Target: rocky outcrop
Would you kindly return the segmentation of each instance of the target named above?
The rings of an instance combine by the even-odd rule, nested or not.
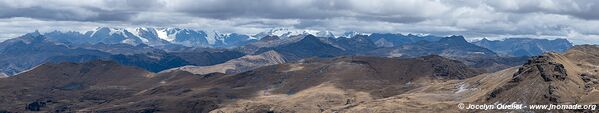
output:
[[[514,102],[526,104],[568,104],[579,102],[580,97],[584,94],[584,87],[579,75],[573,73],[576,72],[569,72],[568,68],[571,70],[575,67],[567,67],[564,65],[570,65],[570,62],[560,60],[563,56],[553,53],[549,53],[544,55],[530,58],[527,63],[521,66],[516,73],[514,73],[510,81],[496,88],[491,92],[489,93],[485,103],[492,103],[496,102],[503,103],[509,103]]]
[[[518,82],[525,78],[525,77],[521,75],[526,75],[527,73],[538,72],[539,74],[543,79],[544,80],[548,82],[551,81],[555,81],[557,80],[562,81],[566,79],[567,74],[565,69],[563,65],[555,62],[552,62],[550,58],[547,56],[535,56],[537,57],[532,57],[528,62],[521,67],[519,68],[518,72],[514,74],[513,80],[514,82]]]

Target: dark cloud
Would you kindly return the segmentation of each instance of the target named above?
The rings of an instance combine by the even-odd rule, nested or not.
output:
[[[484,3],[495,8],[500,11],[514,13],[537,13],[556,14],[573,16],[573,17],[590,20],[599,20],[599,13],[595,12],[599,10],[599,2],[595,0],[545,0],[541,1],[533,0],[489,0],[489,2]]]
[[[177,5],[173,9],[178,11],[182,11],[190,14],[190,15],[207,18],[224,19],[245,17],[246,18],[261,18],[284,19],[319,19],[339,16],[343,16],[334,7],[337,7],[333,5],[331,6],[324,6],[318,2],[306,1],[292,2],[297,0],[290,1],[272,0],[216,0],[218,1],[204,2],[200,2],[186,1],[190,3]]]
[[[135,27],[139,26],[182,27],[246,33],[254,33],[267,29],[277,27],[287,27],[301,29],[308,29],[329,30],[338,32],[351,31],[376,32],[395,32],[444,34],[462,34],[472,37],[503,36],[509,35],[528,36],[562,36],[580,40],[599,40],[599,13],[599,2],[595,0],[479,0],[51,0],[0,0],[0,32],[0,36],[13,36],[36,29],[53,29],[45,26],[51,26],[55,28],[79,30],[81,24],[85,24],[85,28],[96,26],[114,26]],[[8,30],[18,26],[18,30]]]
[[[544,13],[568,15],[589,20],[599,19],[599,13],[594,12],[599,10],[599,4],[593,0],[549,0],[543,1],[521,0],[492,0],[475,2],[469,1],[443,1],[443,2],[427,0],[383,0],[373,1],[351,0],[198,0],[100,0],[78,1],[59,0],[57,1],[42,1],[24,0],[28,5],[10,5],[20,1],[0,1],[0,18],[23,17],[52,20],[93,21],[126,21],[130,18],[144,12],[154,12],[158,11],[178,13],[186,13],[190,16],[218,19],[245,18],[295,19],[327,19],[341,17],[350,17],[400,23],[407,23],[420,22],[429,19],[439,18],[449,10],[462,7],[476,7],[482,5],[487,5],[492,7],[498,11],[513,13]],[[81,2],[80,4],[68,2]]]
[[[328,0],[246,0],[221,0],[205,2],[184,1],[168,8],[177,11],[185,12],[193,16],[205,18],[223,19],[238,18],[259,18],[282,19],[326,19],[342,17],[349,17],[369,19],[374,19],[377,21],[384,21],[406,23],[424,21],[428,16],[425,11],[442,12],[443,8],[442,6],[435,6],[440,4],[432,1],[418,2],[423,4],[405,4],[392,2],[391,4],[385,4],[390,1],[379,1],[382,3],[373,5],[363,4],[364,3],[368,3],[368,1]],[[418,8],[427,8],[427,10],[417,9]],[[436,4],[431,6],[426,6],[430,4]],[[404,8],[402,7],[410,6],[410,8]]]
[[[268,28],[272,28],[281,27],[280,23],[276,23],[263,21],[248,21],[250,22],[245,22],[235,23],[234,26],[246,26],[251,27]]]
[[[48,20],[85,20],[89,18],[90,17],[89,15],[81,14],[77,12],[71,10],[65,9],[48,9],[43,7],[37,6],[32,6],[34,7],[18,8],[1,8],[2,12],[0,12],[0,18],[24,17],[25,17]]]
[[[599,14],[597,13],[572,13],[572,15],[583,19],[592,20],[599,20]],[[594,10],[599,10],[599,8],[598,8]]]
[[[153,10],[153,8],[160,7],[164,3],[156,0],[110,0],[90,2],[95,0],[85,1],[52,1],[36,1],[24,0],[22,4],[14,1],[0,1],[0,18],[7,18],[22,17],[46,20],[69,21],[128,21],[128,20],[141,12]]]

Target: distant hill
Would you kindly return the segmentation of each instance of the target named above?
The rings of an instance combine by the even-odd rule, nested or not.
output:
[[[492,41],[485,38],[479,41],[471,42],[476,45],[487,48],[501,55],[508,56],[513,56],[517,57],[522,56],[535,56],[540,55],[546,52],[564,52],[574,45],[566,39],[556,39],[552,40],[544,39],[522,38],[509,38],[501,40],[494,40]]]

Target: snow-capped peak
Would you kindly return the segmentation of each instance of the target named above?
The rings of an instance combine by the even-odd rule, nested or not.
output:
[[[280,28],[278,29],[272,29],[271,28],[270,33],[273,35],[285,37],[287,37],[295,35],[299,35],[305,33],[305,31],[297,30],[293,30],[284,28]]]
[[[91,36],[97,35],[96,34],[101,32],[104,33],[108,32],[108,35],[116,35],[114,34],[125,36],[123,37],[128,37],[127,33],[131,33],[126,30],[127,29],[121,28],[115,28],[101,27],[97,27],[94,31],[93,29]]]
[[[309,33],[317,37],[335,37],[335,36],[332,32],[328,31],[319,31],[315,33]]]
[[[138,28],[128,30],[131,31],[131,32],[134,36],[139,37],[142,41],[142,42],[147,44],[148,43],[150,42],[149,37],[143,37],[145,36],[151,35],[155,35],[157,34],[155,29],[154,28],[140,27]],[[146,34],[143,36],[142,35],[142,34]]]
[[[206,33],[207,35],[206,40],[207,38],[208,44],[215,44],[218,39],[220,39],[219,36],[220,38],[220,33],[217,32],[217,31],[213,31],[210,33]]]
[[[156,30],[156,31],[158,38],[165,40],[169,42],[171,42],[175,40],[175,37],[173,36],[169,36],[169,31],[171,31],[171,29],[167,28],[159,28],[157,29]]]
[[[92,43],[109,43],[107,44],[114,43],[124,43],[128,44],[135,45],[142,43],[144,43],[144,40],[140,37],[130,32],[124,28],[113,28],[103,27],[99,27],[87,33],[92,33],[88,35],[90,39],[89,42]]]
[[[319,37],[334,37],[334,35],[332,32],[328,31],[312,30],[308,29],[304,30],[293,29],[283,28],[275,28],[267,31],[261,32],[253,36],[253,38],[259,39],[266,36],[277,36],[283,38],[287,38],[293,36],[302,35],[306,35],[310,34]]]
[[[351,38],[357,35],[370,35],[370,34],[358,32],[352,31],[347,32],[343,33],[342,37]]]

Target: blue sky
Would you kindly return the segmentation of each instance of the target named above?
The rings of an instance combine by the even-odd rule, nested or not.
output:
[[[70,31],[81,31],[90,30],[98,26],[119,27],[174,27],[189,28],[201,30],[213,30],[221,32],[232,32],[252,34],[273,28],[281,28],[327,30],[338,33],[348,31],[371,32],[410,33],[419,33],[439,35],[463,35],[471,39],[486,37],[493,39],[512,37],[551,38],[566,38],[578,44],[588,43],[599,44],[599,12],[599,1],[592,0],[427,0],[0,0],[0,40],[4,40],[37,30],[44,32],[55,30]]]

